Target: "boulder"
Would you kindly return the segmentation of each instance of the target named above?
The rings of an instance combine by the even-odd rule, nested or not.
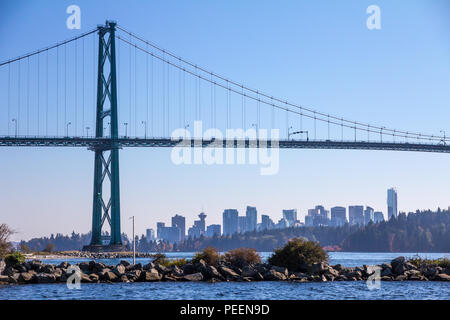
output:
[[[57,267],[62,269],[66,269],[68,268],[70,264],[66,261],[65,262],[61,262]]]
[[[405,263],[405,257],[401,256],[396,258],[391,261],[392,269],[393,273],[396,275],[400,275],[404,273],[407,269]]]
[[[125,270],[128,272],[129,271],[138,270],[142,270],[142,264],[140,263],[136,263],[138,264],[131,264],[127,266],[125,266]]]
[[[339,275],[339,271],[330,266],[325,272],[326,275],[330,275],[334,277],[338,277]]]
[[[114,274],[116,274],[116,276],[120,277],[125,274],[125,266],[121,265],[123,264],[118,264],[113,270]]]
[[[158,263],[156,263],[154,268],[160,273],[164,275],[164,274],[168,274],[170,271],[171,270],[167,267]]]
[[[207,279],[211,278],[210,277],[209,273],[207,269],[207,265],[205,261],[202,259],[200,259],[199,262],[195,263],[194,265],[196,272],[198,272],[202,273],[203,277],[204,277]]]
[[[202,281],[204,278],[201,272],[197,272],[197,273],[185,275],[183,278],[186,281]]]
[[[120,262],[120,266],[121,265],[125,267],[132,265],[129,263],[131,262],[129,262],[125,260],[121,260]]]
[[[115,281],[117,279],[117,275],[114,273],[110,271],[107,271],[103,273],[103,277],[101,274],[100,277],[107,281]]]
[[[440,281],[450,281],[450,276],[448,274],[440,273],[435,276],[433,280]]]
[[[123,274],[119,279],[120,282],[126,282],[124,283],[130,282],[125,274]]]
[[[6,267],[6,264],[3,259],[0,259],[0,275],[1,275]]]
[[[93,273],[89,275],[90,280],[93,282],[98,282],[100,279],[99,275],[98,275],[94,273]]]
[[[152,268],[151,270],[145,271],[141,273],[141,279],[144,281],[149,282],[160,281],[162,278],[162,276],[156,269]]]
[[[383,268],[380,274],[381,277],[386,276],[392,276],[393,274],[391,268],[385,268],[384,270]]]
[[[30,266],[31,269],[35,271],[38,271],[42,264],[43,263],[39,260],[35,260],[37,259],[33,260],[29,262]]]
[[[256,274],[257,273],[256,269],[251,266],[245,266],[242,271],[241,276],[244,277],[251,277],[253,278]]]
[[[321,274],[325,272],[328,268],[328,264],[324,262],[319,262],[321,263],[315,263],[311,265],[303,265],[301,268],[301,269],[306,270],[307,273],[314,274]]]
[[[175,265],[172,265],[171,268],[171,274],[174,276],[178,277],[182,277],[184,275],[184,271],[182,269]]]
[[[393,279],[396,281],[403,281],[407,279],[407,276],[403,274],[397,276]]]
[[[9,277],[5,275],[0,275],[0,284],[5,284],[9,283]]]
[[[84,273],[84,271],[88,271],[89,269],[89,263],[87,262],[82,262],[78,264],[78,266]]]
[[[40,273],[39,273],[36,275],[37,283],[52,283],[56,282],[56,276],[52,274]]]
[[[92,281],[88,274],[82,273],[81,274],[81,279],[80,279],[82,283],[91,283]]]
[[[342,264],[338,264],[334,266],[333,265],[333,269],[337,270],[339,273],[343,268]]]
[[[275,271],[275,269],[271,269],[264,275],[264,279],[271,281],[279,281],[286,280],[287,278],[287,276],[283,273]]]
[[[155,267],[155,264],[152,262],[149,263],[143,266],[143,270],[149,270]]]
[[[271,270],[273,270],[279,273],[284,274],[287,278],[288,274],[289,276],[288,269],[284,267],[273,266],[272,265]]]
[[[224,278],[214,266],[208,265],[206,267],[209,278],[213,278],[217,279],[224,280]]]
[[[229,268],[224,266],[219,266],[218,270],[225,279],[238,279],[239,277],[239,276],[236,272]]]
[[[128,279],[132,279],[134,281],[138,280],[140,278],[142,271],[138,269],[139,270],[134,270],[130,271],[127,273],[126,274],[128,278]]]
[[[15,267],[16,270],[20,273],[26,272],[28,271],[27,267],[23,264],[17,264]]]
[[[184,274],[192,274],[196,272],[194,265],[195,264],[189,263],[186,264],[181,267],[182,271],[183,269]]]
[[[269,269],[269,266],[266,264],[257,264],[253,266],[256,271],[261,274],[265,274]]]

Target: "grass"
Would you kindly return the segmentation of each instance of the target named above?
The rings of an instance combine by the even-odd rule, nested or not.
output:
[[[450,268],[450,259],[446,258],[432,259],[428,259],[422,258],[418,256],[414,256],[414,257],[408,259],[407,261],[417,267],[426,266],[438,266],[444,268]]]

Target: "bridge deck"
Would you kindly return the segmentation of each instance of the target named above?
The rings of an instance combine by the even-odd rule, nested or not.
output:
[[[344,149],[367,150],[387,150],[408,151],[427,152],[450,153],[450,145],[438,144],[407,143],[403,142],[375,142],[355,141],[305,140],[281,140],[276,142],[261,140],[211,140],[189,139],[182,142],[165,138],[126,138],[122,137],[114,141],[108,138],[66,137],[62,138],[34,137],[0,137],[0,147],[80,147],[109,149],[115,143],[120,147],[163,147],[185,146],[196,147],[221,146],[227,148],[245,147],[243,148],[263,147],[267,146],[269,148],[277,146],[282,149]]]

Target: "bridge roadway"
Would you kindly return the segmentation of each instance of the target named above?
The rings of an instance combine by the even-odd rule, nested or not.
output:
[[[384,150],[425,152],[450,153],[450,145],[425,143],[385,142],[349,141],[317,140],[278,140],[278,147],[281,149],[343,149],[366,150]],[[177,146],[204,147],[208,147],[214,142],[215,146],[222,146],[226,148],[233,147],[243,147],[247,148],[268,146],[268,148],[272,148],[272,141],[258,140],[240,140],[240,139],[217,141],[213,140],[187,139],[182,142],[168,138],[131,138],[121,137],[115,141],[120,148],[129,147],[173,147]],[[111,138],[79,137],[5,137],[0,137],[0,147],[86,147],[90,149],[110,149],[114,142]]]

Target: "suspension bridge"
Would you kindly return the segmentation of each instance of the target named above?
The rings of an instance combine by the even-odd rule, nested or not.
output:
[[[347,119],[329,114],[276,97],[211,71],[162,48],[112,21],[107,22],[75,37],[0,63],[1,102],[0,147],[85,147],[94,152],[94,176],[91,244],[85,250],[122,250],[120,217],[119,150],[126,147],[173,147],[179,144],[181,139],[174,139],[170,134],[177,128],[189,129],[195,121],[202,121],[203,126],[225,131],[230,128],[276,129],[282,133],[277,141],[267,138],[222,140],[223,147],[250,148],[264,146],[282,148],[386,150],[450,153],[446,134],[435,135],[396,129]],[[183,141],[190,147],[208,147],[217,141],[194,136]],[[108,246],[102,245],[102,228],[107,220],[111,228],[111,238]]]

